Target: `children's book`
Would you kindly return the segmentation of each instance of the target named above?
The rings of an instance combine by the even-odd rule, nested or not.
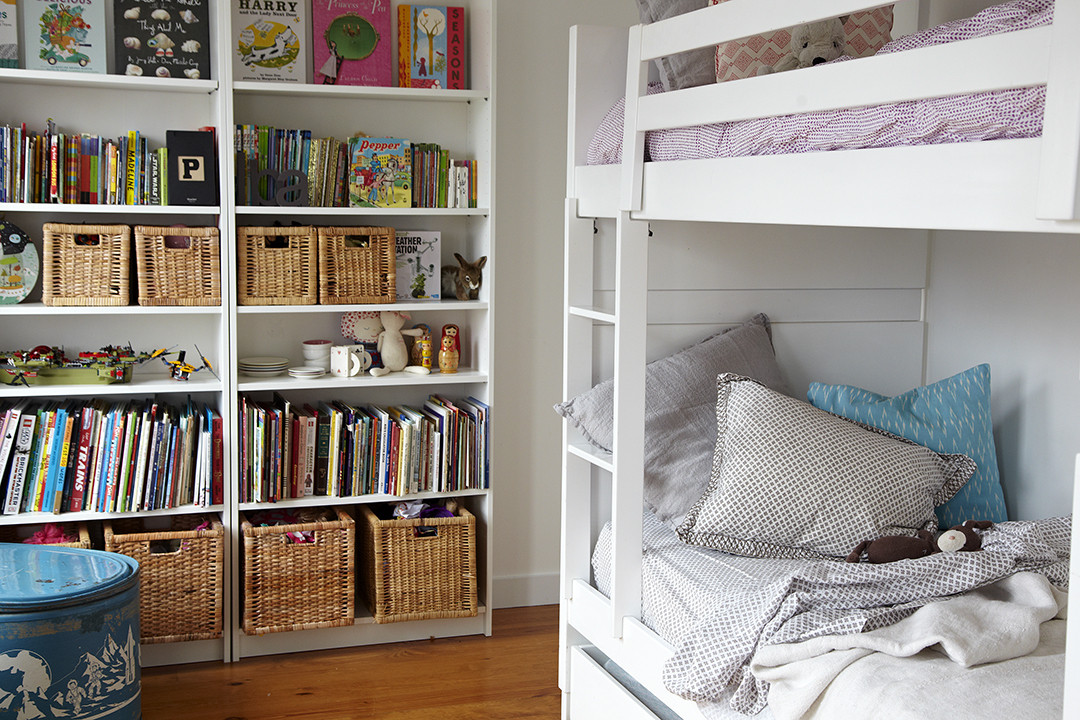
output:
[[[208,0],[114,0],[114,73],[135,76],[173,77],[195,79],[209,79],[211,74],[209,35],[210,26]]]
[[[465,89],[465,50],[466,46],[464,8],[458,7],[411,5],[399,5],[398,10],[398,86],[403,87]]]
[[[106,39],[105,0],[80,0],[76,2],[65,2],[61,0],[23,0],[20,9],[26,46],[25,63],[27,69],[72,71],[105,74],[106,70]]]
[[[441,293],[440,280],[441,276],[440,231],[424,231],[396,230],[396,283],[398,300],[415,300],[440,299]]]
[[[389,138],[355,137],[349,140],[350,169],[349,180],[349,204],[353,207],[411,207],[411,149],[409,140]]]
[[[18,45],[16,0],[0,0],[0,68],[18,68]]]
[[[389,0],[312,0],[312,41],[314,82],[320,84],[359,85],[368,86],[388,86],[392,85],[391,18]]]
[[[233,64],[233,77],[237,80],[260,80],[308,83],[309,41],[308,3],[289,0],[282,2],[267,0],[232,0]]]

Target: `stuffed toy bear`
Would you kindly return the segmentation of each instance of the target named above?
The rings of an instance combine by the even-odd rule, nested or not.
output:
[[[843,54],[845,46],[845,36],[844,25],[848,16],[799,25],[791,30],[790,53],[773,66],[764,66],[758,69],[758,75],[762,75],[820,64],[837,58]]]
[[[919,530],[916,536],[887,536],[878,538],[872,541],[863,541],[847,556],[846,561],[852,563],[859,562],[864,552],[869,563],[883,563],[923,557],[939,552],[973,551],[981,549],[981,535],[975,530],[987,530],[993,525],[990,521],[977,521],[969,520],[961,525],[954,526],[937,537],[936,542],[931,532]]]

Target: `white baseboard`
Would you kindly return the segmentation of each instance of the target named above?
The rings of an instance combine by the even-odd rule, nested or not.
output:
[[[502,608],[557,604],[559,596],[559,573],[541,573],[536,574],[493,577],[493,608]]]

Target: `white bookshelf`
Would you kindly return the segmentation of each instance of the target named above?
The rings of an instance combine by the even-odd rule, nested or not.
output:
[[[492,490],[472,490],[456,494],[477,518],[478,601],[481,609],[476,618],[373,624],[358,591],[357,622],[353,627],[246,636],[241,629],[240,513],[260,509],[260,503],[239,503],[236,466],[238,424],[235,411],[241,393],[263,398],[277,391],[297,403],[339,398],[348,402],[418,404],[433,391],[451,397],[475,396],[493,407],[493,307],[490,294],[496,265],[494,256],[495,0],[466,0],[468,90],[352,87],[233,81],[231,75],[229,2],[210,0],[212,79],[195,80],[0,69],[4,99],[0,122],[41,131],[47,117],[64,130],[115,137],[137,128],[154,147],[165,145],[165,130],[217,127],[220,205],[208,207],[22,204],[0,202],[0,215],[30,232],[41,253],[41,225],[46,222],[217,226],[221,234],[221,307],[138,307],[134,257],[131,264],[131,305],[123,307],[47,307],[41,303],[40,284],[24,303],[0,306],[0,351],[47,344],[82,350],[130,342],[136,350],[173,347],[193,353],[195,344],[212,363],[217,375],[200,371],[185,382],[172,381],[156,360],[137,367],[131,384],[0,387],[0,400],[24,397],[193,398],[214,405],[222,414],[225,430],[224,504],[208,508],[186,507],[123,516],[163,517],[194,512],[219,512],[226,531],[224,636],[221,640],[143,646],[143,664],[239,659],[252,655],[463,634],[490,634]],[[391,226],[402,230],[440,230],[444,267],[457,251],[469,259],[487,255],[484,286],[478,301],[401,302],[383,305],[239,306],[236,288],[236,228],[269,225],[277,221],[286,224]],[[251,207],[238,205],[234,186],[233,128],[239,123],[310,129],[313,137],[347,138],[359,132],[441,144],[455,157],[475,159],[481,164],[477,209],[367,209],[304,207]],[[236,372],[238,357],[278,354],[303,365],[298,342],[315,336],[340,341],[340,314],[352,310],[398,310],[435,329],[448,322],[459,325],[464,341],[460,372],[425,376],[397,373],[383,377],[296,379],[287,376],[253,379]],[[114,515],[81,512],[57,515],[38,513],[0,516],[0,524],[23,525],[52,521],[101,521]],[[391,496],[283,500],[279,507],[327,506],[396,501]],[[442,499],[447,493],[422,493],[420,499]],[[395,54],[397,5],[392,2]]]

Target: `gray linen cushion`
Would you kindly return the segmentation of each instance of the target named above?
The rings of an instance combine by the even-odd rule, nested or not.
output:
[[[717,435],[711,480],[706,491],[677,530],[683,542],[751,557],[811,558],[844,558],[860,541],[938,527],[933,509],[953,496],[975,472],[975,464],[968,456],[940,454],[905,439],[852,422],[771,390],[752,379],[723,373],[717,379]]]
[[[648,364],[646,371],[645,409],[645,504],[664,522],[679,518],[700,498],[708,483],[716,435],[715,406],[715,384],[718,373],[729,372],[752,377],[781,392],[788,392],[775,358],[768,316],[760,313],[742,325],[726,330],[682,351]],[[609,379],[555,407],[556,411],[579,429],[591,444],[610,453],[612,449],[613,410],[613,380]]]
[[[716,82],[715,61],[715,46],[709,46],[671,56],[660,58],[654,61],[658,68],[661,82],[665,91],[677,90]],[[640,22],[647,24],[706,7],[708,0],[638,0]]]

